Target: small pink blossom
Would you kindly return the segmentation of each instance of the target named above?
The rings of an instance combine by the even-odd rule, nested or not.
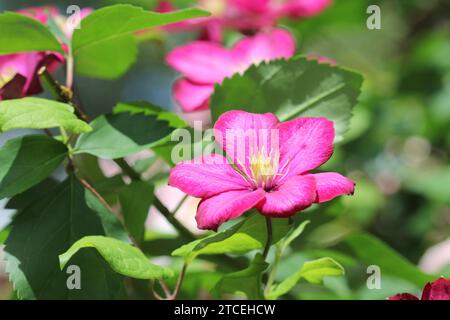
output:
[[[216,141],[235,165],[230,164],[224,156],[217,154],[210,155],[179,163],[171,170],[169,184],[192,196],[201,198],[196,217],[198,228],[216,230],[222,223],[240,216],[255,207],[261,214],[272,217],[289,217],[315,203],[322,203],[341,195],[351,195],[354,190],[354,182],[335,172],[314,173],[310,172],[325,163],[333,154],[334,129],[333,122],[323,118],[301,118],[281,123],[276,116],[270,113],[257,114],[240,111],[230,111],[221,115],[213,127]]]
[[[242,73],[253,64],[258,64],[262,62],[280,58],[289,58],[295,53],[295,41],[289,32],[281,29],[275,29],[269,32],[262,32],[252,37],[246,37],[237,42],[232,49],[227,49],[216,43],[203,41],[196,41],[177,48],[168,54],[166,62],[184,76],[176,82],[173,89],[175,99],[185,112],[207,109],[209,104],[209,98],[214,90],[214,85],[220,82],[236,73]]]
[[[0,100],[8,99],[19,98],[40,93],[42,89],[37,73],[42,66],[46,66],[50,73],[54,72],[64,61],[64,56],[56,52],[25,52],[5,55],[0,55]],[[66,17],[61,15],[56,7],[33,7],[24,9],[18,11],[19,13],[35,19],[44,24],[48,23],[49,19],[53,19],[69,39],[73,32],[73,26],[66,23]],[[83,18],[93,10],[87,8],[81,10],[80,17]],[[64,49],[68,48],[63,45]]]
[[[414,295],[413,294],[405,293],[398,294],[389,298],[389,300],[450,300],[450,281],[442,277],[431,283],[427,283],[424,288],[422,294],[421,299]]]

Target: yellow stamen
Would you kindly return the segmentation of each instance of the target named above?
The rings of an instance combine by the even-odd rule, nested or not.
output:
[[[16,74],[16,71],[11,67],[4,69],[0,74],[0,88],[2,87],[13,79]]]

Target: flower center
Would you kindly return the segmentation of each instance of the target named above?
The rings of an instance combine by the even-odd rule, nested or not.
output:
[[[287,161],[280,169],[280,156],[279,152],[273,149],[269,151],[264,148],[256,150],[250,152],[249,159],[249,168],[250,172],[248,172],[247,167],[240,163],[240,165],[243,169],[245,174],[252,185],[256,188],[262,188],[267,191],[271,189],[275,186],[276,178],[285,176],[287,172],[282,173],[286,167],[288,163]]]

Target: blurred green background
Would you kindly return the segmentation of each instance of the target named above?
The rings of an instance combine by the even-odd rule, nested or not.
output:
[[[283,278],[308,257],[325,252],[338,256],[348,272],[345,278],[327,280],[325,286],[299,285],[293,295],[298,298],[363,299],[385,297],[400,291],[417,292],[420,286],[392,273],[383,276],[382,290],[368,290],[366,285],[367,274],[363,264],[348,253],[348,246],[341,241],[348,235],[360,231],[366,231],[383,240],[395,250],[427,272],[450,276],[450,47],[450,1],[426,0],[335,0],[334,5],[319,16],[302,21],[283,21],[282,25],[295,33],[300,54],[315,54],[331,58],[340,65],[364,74],[365,80],[360,103],[355,107],[351,127],[344,141],[337,146],[333,158],[326,165],[326,169],[341,172],[357,181],[356,196],[340,199],[298,215],[297,219],[310,219],[312,222],[279,269],[279,277]],[[164,57],[168,50],[195,37],[193,33],[167,35],[161,39],[141,41],[138,61],[120,80],[108,81],[77,77],[75,87],[88,111],[92,115],[109,111],[117,101],[146,100],[169,109],[175,108],[171,96],[171,85],[177,74],[164,65]],[[1,11],[48,4],[58,5],[64,13],[65,6],[71,4],[98,7],[117,2],[139,4],[149,9],[154,6],[155,1],[142,0],[128,1],[18,1],[2,0],[0,4]],[[192,275],[186,283],[186,298],[197,298],[201,290],[214,274],[199,276],[192,267]],[[367,8],[371,3],[381,6],[382,30],[369,30],[366,26]],[[8,296],[6,281],[0,281],[0,298]],[[226,39],[229,44],[236,39],[236,34],[228,33]]]

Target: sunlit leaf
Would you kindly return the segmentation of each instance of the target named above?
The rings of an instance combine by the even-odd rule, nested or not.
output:
[[[212,235],[202,239],[191,242],[179,248],[172,253],[173,256],[183,256],[188,263],[200,255],[227,254],[225,253],[242,254],[257,249],[263,248],[267,239],[267,231],[265,219],[261,214],[254,214],[243,221],[222,232]],[[273,237],[273,244],[278,241],[286,234],[290,227],[288,219],[278,218],[280,219],[272,219]]]
[[[137,248],[116,239],[100,236],[86,236],[76,242],[64,253],[59,256],[59,258],[61,269],[63,269],[72,257],[80,250],[84,248],[95,248],[101,255],[114,271],[125,276],[140,279],[159,279],[173,276],[173,272],[169,269],[150,263],[145,255]]]
[[[63,53],[63,50],[57,39],[56,39],[47,27],[35,19],[21,14],[11,12],[8,12],[0,14],[0,54],[6,54],[31,51],[54,51]]]
[[[344,270],[342,266],[334,260],[330,258],[323,258],[312,261],[305,262],[299,270],[287,278],[277,285],[273,287],[271,291],[266,295],[268,299],[276,299],[281,296],[287,293],[302,279],[314,284],[321,284],[324,278],[328,276],[341,276],[344,274]]]
[[[82,20],[80,28],[75,30],[72,43],[73,53],[75,60],[75,70],[80,74],[87,76],[108,79],[112,79],[123,75],[135,60],[137,53],[137,45],[133,33],[139,30],[160,26],[185,20],[208,15],[206,12],[196,9],[189,9],[167,13],[158,13],[144,10],[141,8],[130,5],[121,4],[100,8]]]
[[[62,127],[74,133],[88,132],[92,129],[88,124],[78,119],[74,112],[74,108],[67,104],[40,98],[27,97],[27,98],[0,101],[0,132],[4,132],[9,130],[21,128],[40,129]]]

